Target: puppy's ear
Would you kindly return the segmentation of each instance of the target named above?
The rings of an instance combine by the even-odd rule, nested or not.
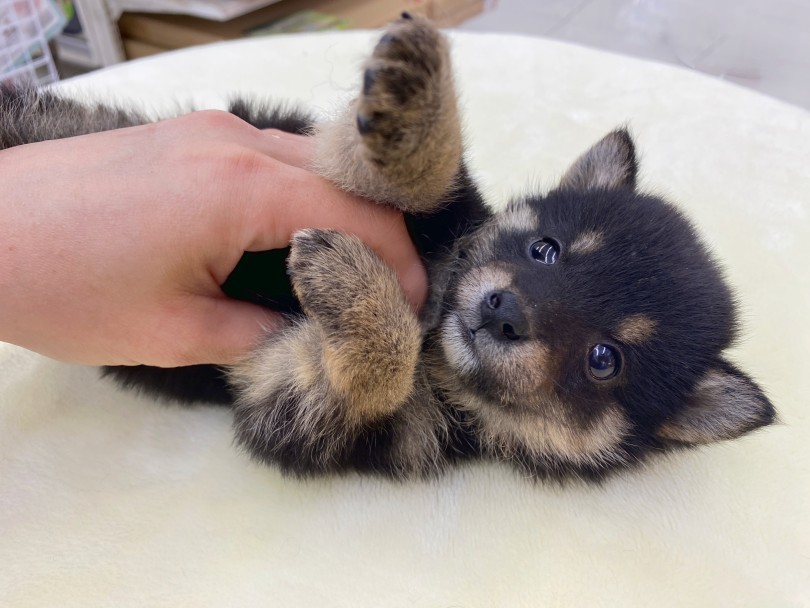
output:
[[[636,183],[637,163],[634,142],[626,129],[619,129],[607,135],[577,159],[564,175],[558,189],[563,190],[584,190],[627,187],[634,188]]]
[[[746,375],[727,362],[720,360],[698,383],[686,406],[672,419],[665,421],[656,434],[662,439],[688,444],[703,444],[737,437],[773,422],[775,418],[775,409],[758,385]]]

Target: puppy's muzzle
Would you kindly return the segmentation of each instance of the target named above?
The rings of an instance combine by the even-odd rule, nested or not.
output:
[[[529,333],[529,325],[522,311],[520,304],[516,295],[509,291],[492,291],[485,295],[480,305],[482,326],[480,329],[485,329],[495,340],[517,340],[527,337]]]

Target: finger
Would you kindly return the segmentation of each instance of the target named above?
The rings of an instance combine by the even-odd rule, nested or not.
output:
[[[256,130],[255,135],[250,142],[254,148],[262,153],[288,165],[300,168],[305,168],[311,166],[314,155],[314,143],[311,137],[302,136],[274,129],[266,129],[264,130]]]
[[[312,159],[315,152],[315,145],[313,139],[304,135],[298,135],[277,129],[259,129],[249,126],[245,129],[237,131],[233,134],[239,142],[248,148],[288,165],[302,169],[312,165]]]
[[[396,265],[389,262],[383,258],[397,274],[400,283],[407,299],[414,311],[419,312],[427,298],[428,292],[428,279],[426,269],[420,260],[410,265]]]
[[[169,357],[173,359],[167,366],[205,364],[229,365],[234,363],[259,345],[268,334],[285,326],[286,322],[280,314],[255,305],[225,298],[193,297],[172,322],[172,327],[178,339],[176,343],[177,350]]]

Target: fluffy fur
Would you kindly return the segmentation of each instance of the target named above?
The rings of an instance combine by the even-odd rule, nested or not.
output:
[[[290,250],[247,254],[222,287],[227,295],[288,311],[289,324],[243,361],[226,372],[206,365],[180,369],[112,368],[107,371],[126,384],[180,400],[233,403],[237,439],[257,458],[298,476],[359,470],[403,478],[433,476],[458,459],[483,456],[508,461],[535,478],[596,480],[669,449],[736,437],[773,421],[775,411],[759,386],[722,356],[737,332],[733,299],[717,265],[688,221],[665,200],[636,191],[637,162],[633,142],[625,130],[614,131],[575,161],[555,190],[514,200],[502,214],[490,213],[463,165],[460,130],[447,43],[427,22],[405,15],[385,33],[365,68],[362,91],[343,116],[333,123],[314,125],[306,115],[236,102],[231,110],[253,124],[314,133],[318,144],[317,169],[343,188],[401,208],[431,276],[429,300],[418,319],[408,307],[392,272],[358,239],[331,231],[309,230],[296,234]],[[140,115],[102,106],[88,107],[49,93],[0,90],[0,142],[3,147],[144,122]],[[286,256],[291,283],[285,278],[283,261]]]

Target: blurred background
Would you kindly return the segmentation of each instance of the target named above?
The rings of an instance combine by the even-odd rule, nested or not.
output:
[[[731,81],[810,109],[810,0],[501,0],[493,10],[467,20],[460,28],[464,30],[510,32],[547,37],[651,60],[675,64]]]
[[[380,27],[406,10],[430,17],[441,26],[466,31],[514,33],[551,38],[659,62],[670,63],[717,77],[810,109],[810,0],[285,0],[0,0],[0,80],[28,80],[45,83],[127,60],[221,40],[296,32]]]

